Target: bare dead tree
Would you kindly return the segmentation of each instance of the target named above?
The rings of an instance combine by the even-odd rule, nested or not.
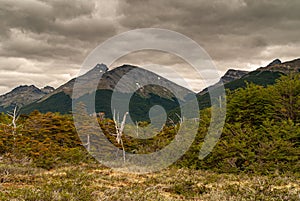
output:
[[[136,135],[138,138],[139,134],[139,126],[137,120],[136,122]]]
[[[18,112],[18,106],[16,105],[13,111],[14,112],[8,112],[8,117],[9,115],[12,119],[12,123],[9,125],[12,125],[13,129],[12,132],[14,144],[13,149],[14,151],[16,137],[17,129],[17,122],[19,117]]]
[[[90,136],[88,133],[87,138],[87,143],[82,145],[85,147],[87,147],[88,152],[90,152]]]
[[[176,113],[175,113],[176,115],[179,119],[180,126],[183,122],[183,117],[181,117]]]
[[[124,127],[125,127],[126,117],[128,113],[128,112],[125,113],[123,117],[123,119],[121,123],[119,121],[119,112],[117,115],[117,120],[116,118],[116,114],[114,110],[113,119],[115,125],[116,133],[116,135],[115,133],[117,143],[120,144],[121,144],[123,152],[123,159],[125,163],[126,158],[125,154],[126,154],[122,138]]]
[[[16,133],[17,125],[16,123],[19,117],[17,109],[17,107],[16,105],[13,111],[13,112],[8,113],[8,117],[9,115],[12,119],[12,123],[11,124],[13,127],[13,135],[17,134]]]
[[[175,123],[170,117],[168,118],[173,127],[175,128]]]
[[[179,127],[177,127],[177,125],[170,117],[169,120],[171,123],[175,131],[179,128],[180,128],[180,127],[182,124],[184,119],[182,118],[184,117],[180,117],[177,113],[174,114],[178,117],[179,121]],[[176,141],[178,141],[178,137],[177,139],[178,135],[176,135],[175,138]]]

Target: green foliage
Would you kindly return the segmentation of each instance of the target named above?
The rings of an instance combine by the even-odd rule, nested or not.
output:
[[[299,149],[299,143],[297,146],[296,138],[299,137],[300,132],[299,125],[297,125],[292,122],[281,122],[281,124],[277,124],[272,121],[266,121],[258,128],[248,126],[244,126],[240,123],[236,123],[232,125],[226,124],[222,137],[210,155],[202,161],[200,163],[200,167],[207,169],[212,169],[219,172],[249,172],[263,174],[269,174],[286,173],[288,172],[295,173],[299,172],[299,158],[300,154]]]
[[[245,124],[257,125],[261,124],[263,120],[270,117],[271,110],[270,106],[272,103],[271,97],[270,99],[268,89],[261,86],[256,85],[252,84],[247,84],[246,88],[240,88],[233,92],[229,92],[227,98],[228,102],[227,107],[227,122],[231,123],[238,122]]]
[[[221,138],[210,154],[203,160],[197,159],[197,153],[200,149],[209,124],[209,115],[202,115],[202,123],[195,142],[190,149],[176,165],[207,169],[211,169],[220,172],[230,172],[234,173],[245,172],[249,172],[263,174],[281,174],[288,173],[299,174],[300,166],[300,146],[299,112],[300,110],[299,104],[300,84],[299,74],[281,77],[273,86],[264,87],[252,84],[247,84],[246,88],[241,88],[232,92],[228,92],[227,115],[226,123]]]
[[[10,157],[13,160],[17,160],[26,157],[31,158],[35,166],[50,169],[62,162],[70,162],[70,163],[81,160],[84,161],[89,159],[85,150],[82,148],[80,140],[76,133],[71,116],[67,115],[61,115],[57,113],[49,113],[43,114],[35,111],[26,117],[21,117],[17,123],[19,126],[15,135],[12,131],[12,127],[9,123],[9,117],[4,115],[0,116],[1,120],[0,131],[0,153]],[[81,159],[78,159],[79,155]]]
[[[287,120],[291,120],[298,123],[300,122],[300,83],[299,78],[300,80],[300,74],[289,74],[291,75],[280,77],[282,78],[278,79],[275,85],[268,88],[269,93],[273,95],[269,98],[271,98],[273,104],[271,105],[275,115],[277,119],[282,120],[280,119]]]
[[[265,71],[254,71],[241,78],[228,83],[224,84],[224,87],[230,95],[231,91],[237,90],[249,87],[249,83],[253,85],[253,86],[256,85],[264,87],[275,84],[277,79],[283,74],[279,72]],[[204,109],[210,107],[211,105],[209,93],[206,93],[201,95],[197,95],[198,102],[199,106],[200,109]],[[218,88],[214,89],[218,91]]]

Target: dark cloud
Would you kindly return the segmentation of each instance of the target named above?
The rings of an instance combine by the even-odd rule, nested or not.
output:
[[[115,35],[117,30],[113,17],[106,12],[99,12],[99,6],[105,7],[102,1],[92,1],[76,0],[72,1],[62,0],[51,0],[47,1],[29,0],[17,0],[13,1],[7,0],[0,0],[0,59],[1,83],[0,94],[20,84],[52,85],[57,87],[76,75],[84,59],[91,50],[106,39]],[[8,76],[11,81],[7,81]],[[11,79],[12,77],[16,77],[16,79]]]
[[[123,17],[120,21],[121,25],[128,28],[158,27],[171,29],[185,34],[193,39],[203,46],[211,55],[215,59],[219,61],[224,60],[232,60],[238,57],[247,62],[252,62],[250,60],[262,59],[260,55],[266,48],[275,45],[285,45],[288,43],[293,43],[292,45],[299,46],[300,20],[300,1],[291,0],[285,1],[273,0],[275,1],[247,0],[230,0],[226,1],[218,0],[206,1],[202,0],[198,1],[190,0],[185,1],[177,0],[166,0],[161,3],[154,1],[150,1],[128,0],[120,2],[119,11],[123,13]],[[289,57],[289,55],[272,55],[264,60],[271,59],[275,57]]]
[[[228,68],[253,69],[261,65],[265,65],[273,59],[278,57],[282,60],[295,59],[300,51],[300,42],[299,38],[300,30],[300,1],[294,0],[281,1],[277,0],[210,0],[166,0],[162,1],[140,0],[118,0],[104,1],[92,0],[88,1],[82,0],[0,0],[0,69],[1,73],[0,94],[20,84],[52,85],[56,87],[76,75],[85,57],[100,43],[118,33],[137,28],[164,28],[182,33],[194,40],[208,52],[216,64],[220,72],[224,73]],[[180,71],[197,86],[201,81],[194,80],[187,70],[188,66],[180,59],[170,55],[153,53],[147,52],[129,55],[118,62],[130,63],[138,65],[150,65],[152,57],[152,62],[173,69],[184,69]],[[130,41],[122,45],[130,45]],[[8,77],[14,81],[8,81]]]

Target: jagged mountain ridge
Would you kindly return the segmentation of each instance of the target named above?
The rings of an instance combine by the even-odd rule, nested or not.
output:
[[[171,81],[145,69],[135,66],[125,64],[114,69],[110,70],[103,64],[97,64],[95,67],[86,73],[78,77],[73,79],[59,87],[56,90],[37,101],[23,108],[23,113],[29,113],[35,109],[45,112],[49,111],[56,112],[67,113],[71,111],[72,105],[72,98],[75,100],[84,96],[88,96],[95,92],[91,86],[97,86],[97,90],[96,99],[102,103],[105,102],[105,107],[98,107],[99,112],[103,110],[103,109],[108,110],[110,102],[109,98],[111,97],[112,91],[117,92],[120,94],[127,94],[136,91],[136,105],[140,105],[139,111],[143,111],[146,106],[146,101],[150,104],[159,103],[159,99],[163,101],[167,107],[178,104],[175,99],[178,98],[178,101],[184,101],[190,97],[190,95],[195,93]],[[158,85],[148,85],[141,88],[139,84],[150,82],[155,80],[165,86],[165,88]],[[77,87],[80,89],[78,93],[74,94],[73,89],[75,82]],[[125,82],[121,85],[120,84],[118,89],[115,88],[121,79]],[[171,91],[181,94],[176,97]]]
[[[265,67],[269,67],[280,64],[282,63],[280,59],[276,59],[274,60]]]
[[[249,72],[240,70],[229,69],[215,86],[219,86],[221,81],[225,84],[225,88],[232,90],[246,86],[246,82],[250,83],[252,82],[256,84],[265,86],[270,84],[274,84],[276,79],[278,79],[282,74],[286,74],[289,72],[299,72],[300,66],[300,59],[284,62],[283,63],[278,59],[276,59],[268,65],[257,69],[257,70]],[[79,94],[76,98],[91,93],[86,89],[90,88],[90,84],[97,81],[97,89],[102,91],[107,98],[112,94],[108,95],[107,92],[113,90],[118,82],[125,74],[134,69],[143,69],[136,66],[128,65],[123,65],[109,71],[105,64],[99,64],[83,75],[79,76],[80,83],[82,94]],[[28,113],[34,109],[39,109],[43,112],[54,111],[65,113],[69,112],[71,108],[72,96],[72,92],[76,77],[40,99],[27,107],[26,113]],[[168,91],[163,90],[154,86],[153,86],[137,91],[141,98],[150,98],[153,94],[158,97],[168,100],[173,100],[173,95]],[[144,79],[159,79],[164,80],[168,83],[170,87],[176,90],[181,90],[185,91],[186,89],[154,73],[150,72]],[[205,89],[197,94],[200,104],[200,108],[207,107],[209,104],[209,98],[207,94],[207,89]],[[127,93],[132,86],[125,84],[120,89],[120,93]],[[131,79],[143,78],[143,70]],[[181,101],[187,97],[180,97]],[[99,81],[100,75],[103,78]],[[202,103],[204,99],[205,104]],[[192,93],[194,92],[188,91]]]
[[[81,81],[79,85],[81,85],[83,86],[83,90],[81,91],[85,91],[84,88],[89,88],[90,84],[96,80],[98,80],[100,76],[104,73],[108,71],[108,69],[106,65],[104,64],[97,64],[94,68],[90,70],[86,73],[78,77],[80,80]],[[39,102],[45,101],[48,98],[55,94],[62,92],[67,95],[71,97],[72,95],[73,87],[76,80],[76,78],[74,78],[59,87],[55,90],[48,94],[38,101]],[[81,94],[79,95],[83,95],[85,94]],[[84,92],[87,93],[89,92]]]
[[[215,84],[211,86],[210,87],[214,88],[223,85],[221,84],[226,84],[233,81],[241,78],[245,75],[249,73],[249,71],[240,70],[230,69],[220,78],[220,81]],[[202,95],[208,92],[208,88],[206,88],[197,94]]]
[[[158,85],[152,85],[143,87],[139,87],[141,83],[145,83],[153,81],[159,83],[167,88],[172,90],[178,92],[179,96],[178,99],[184,101],[186,97],[179,95],[188,94],[194,94],[194,92],[175,83],[157,74],[136,66],[135,66],[125,64],[121,66],[113,69],[103,74],[102,78],[99,82],[98,89],[114,90],[123,93],[130,93],[133,91],[137,90],[137,93],[143,97],[148,97],[152,93],[164,98],[171,99],[174,95],[168,90],[164,89]],[[122,78],[123,81],[121,85],[119,84],[117,90],[115,87]],[[128,74],[130,76],[123,76]]]
[[[289,61],[283,62],[282,63],[280,59],[275,59],[266,66],[265,67],[261,67],[253,71],[249,71],[230,69],[222,76],[219,82],[209,87],[214,88],[220,86],[221,86],[222,83],[230,89],[233,90],[233,89],[241,87],[245,85],[245,82],[252,82],[259,85],[263,85],[265,86],[269,84],[273,84],[278,77],[283,74],[287,74],[291,72],[296,72],[296,73],[300,72],[300,58]],[[203,95],[208,92],[208,88],[205,88],[205,89],[198,93],[198,95]],[[265,83],[264,81],[265,78]]]
[[[300,72],[300,58],[296,59],[290,61],[287,61],[282,63],[279,59],[276,59],[270,63],[270,64],[265,67],[258,68],[257,71],[265,71],[280,72],[286,74],[287,74],[291,72],[296,72],[296,73]]]
[[[290,61],[283,62],[283,63],[278,59],[273,60],[271,63],[264,67],[261,67],[253,71],[247,73],[239,78],[226,83],[224,83],[224,88],[228,90],[235,90],[239,88],[243,88],[246,87],[247,83],[253,83],[257,85],[265,86],[269,85],[273,85],[276,81],[279,78],[283,75],[286,75],[290,73],[299,73],[300,71],[300,57],[299,59],[295,59]],[[201,108],[205,108],[210,106],[210,98],[208,93],[208,90],[206,89],[197,94],[200,109]],[[212,85],[211,88],[216,88],[217,90],[218,86],[216,85]]]
[[[53,87],[47,86],[43,88],[40,89],[33,85],[22,85],[15,88],[11,91],[5,94],[0,96],[0,112],[5,112],[10,110],[14,107],[16,106],[21,107],[25,105],[29,104],[39,99],[47,94],[52,92],[55,89]]]
[[[45,100],[51,96],[60,92],[62,92],[69,96],[74,98],[78,98],[83,95],[87,93],[91,93],[92,84],[95,84],[95,82],[98,82],[97,89],[108,90],[114,90],[119,80],[126,74],[135,69],[135,74],[129,78],[131,79],[145,81],[153,79],[160,79],[160,81],[165,83],[166,85],[174,90],[181,91],[189,91],[189,93],[193,93],[193,92],[152,72],[136,66],[125,64],[116,68],[109,70],[105,64],[97,64],[95,67],[83,75],[79,76],[78,79],[74,78],[56,89],[56,90],[42,98],[39,102],[41,102]],[[148,87],[144,90],[144,94],[139,94],[146,96],[150,93],[154,92],[162,97],[167,98],[171,98],[172,96],[171,94],[165,91],[159,91],[156,86],[152,86],[152,88]],[[132,81],[127,79],[121,87],[119,87],[119,92],[125,93],[129,93],[133,90],[131,85]],[[80,82],[77,86],[82,92],[76,95],[72,94],[73,88],[75,81]],[[179,97],[183,100],[185,97]],[[102,75],[102,77],[99,81],[99,79]]]

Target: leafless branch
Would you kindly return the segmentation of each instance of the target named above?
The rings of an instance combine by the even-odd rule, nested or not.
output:
[[[122,138],[123,132],[125,125],[126,121],[126,117],[128,113],[128,112],[125,113],[123,117],[123,119],[120,125],[119,120],[119,114],[118,112],[117,119],[116,121],[116,113],[114,109],[113,120],[115,124],[116,134],[116,140],[118,144],[121,144],[123,152],[123,157],[124,163],[126,159],[125,152],[126,154]]]

